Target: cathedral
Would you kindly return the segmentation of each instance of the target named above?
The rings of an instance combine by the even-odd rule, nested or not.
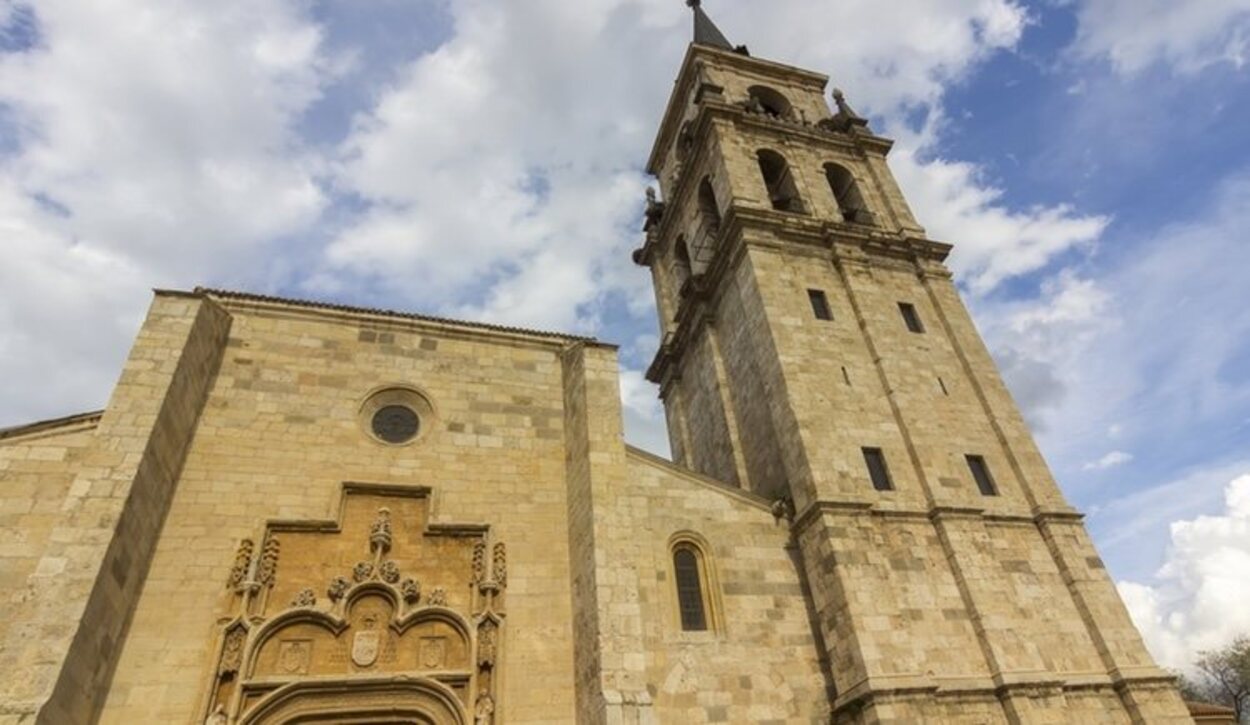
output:
[[[646,164],[660,190],[648,193],[644,242],[632,258],[653,276],[662,340],[647,377],[660,388],[671,440],[671,462],[624,444],[616,346],[592,338],[206,288],[157,291],[105,410],[0,431],[0,661],[0,723],[160,725],[631,723],[1192,723],[1171,676],[1152,661],[1081,521],[1060,491],[944,266],[952,246],[926,236],[886,164],[891,147],[821,74],[757,57],[731,44],[693,0],[695,30]]]

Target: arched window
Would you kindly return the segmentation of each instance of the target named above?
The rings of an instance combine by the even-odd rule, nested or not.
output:
[[[868,211],[862,195],[852,174],[844,167],[835,163],[825,164],[826,177],[845,221],[855,223],[872,225],[874,222],[873,216]]]
[[[700,184],[697,201],[701,219],[705,228],[710,235],[715,236],[719,231],[721,220],[721,216],[714,190],[709,178],[705,177]]]
[[[704,578],[699,553],[692,545],[684,544],[675,548],[673,554],[673,562],[681,625],[683,631],[705,631],[709,629],[704,587]]]
[[[754,111],[778,118],[789,118],[792,112],[792,104],[780,93],[772,88],[757,85],[748,89],[750,108]]]
[[[757,153],[760,168],[773,209],[804,214],[804,208],[790,168],[784,157],[773,151],[765,149]]]

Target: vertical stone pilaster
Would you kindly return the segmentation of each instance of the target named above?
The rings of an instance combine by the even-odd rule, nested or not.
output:
[[[563,356],[565,396],[566,480],[568,485],[570,553],[572,570],[577,713],[579,722],[611,725],[655,722],[646,680],[646,651],[642,641],[642,610],[637,598],[637,572],[606,554],[608,536],[629,531],[628,527],[610,526],[610,517],[621,515],[616,497],[623,489],[627,473],[620,404],[618,362],[614,349],[577,344],[567,349]]]
[[[75,540],[58,542],[71,565],[39,595],[49,602],[44,614],[50,628],[41,640],[44,661],[56,661],[56,671],[46,670],[40,686],[37,722],[52,725],[93,722],[102,706],[134,606],[141,588],[200,413],[221,361],[232,319],[210,299],[188,295],[158,292],[97,431],[101,446],[98,465],[84,468],[71,488],[82,495],[67,499],[63,514],[75,527]],[[76,628],[64,629],[65,622],[77,623]]]

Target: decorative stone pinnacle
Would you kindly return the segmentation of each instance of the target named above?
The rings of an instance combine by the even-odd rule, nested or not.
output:
[[[687,6],[691,8],[697,8],[701,7],[701,0],[686,0]]]

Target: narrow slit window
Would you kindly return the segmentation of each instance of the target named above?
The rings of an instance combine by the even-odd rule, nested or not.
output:
[[[708,627],[703,591],[703,585],[699,557],[689,546],[683,546],[674,552],[674,568],[682,630],[687,631],[706,631]]]
[[[809,289],[808,294],[812,309],[816,319],[828,321],[833,319],[832,312],[825,292],[821,290]]]
[[[921,321],[917,311],[913,304],[900,302],[898,305],[907,328],[910,332],[919,334],[924,333],[925,329]]]
[[[985,460],[982,456],[976,455],[967,455],[966,460],[978,487],[982,495],[987,496],[997,496],[998,492]]]
[[[949,391],[944,381],[941,377],[938,377],[938,381],[941,391],[944,395],[949,397]]]
[[[864,448],[863,453],[874,489],[878,491],[892,491],[894,487],[890,478],[883,451],[878,448]]]

